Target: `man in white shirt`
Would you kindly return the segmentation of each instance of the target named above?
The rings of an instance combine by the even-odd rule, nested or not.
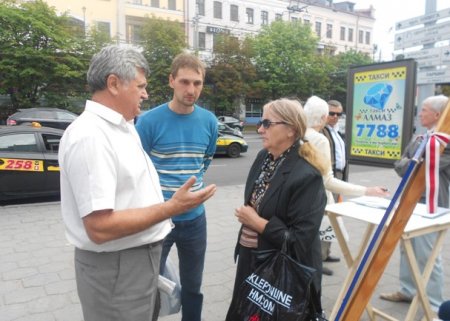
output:
[[[346,181],[348,180],[348,161],[346,153],[346,148],[344,138],[339,132],[338,123],[339,119],[343,113],[343,108],[340,102],[335,100],[331,100],[327,102],[329,107],[329,112],[327,120],[327,124],[323,130],[323,134],[327,137],[330,143],[332,162],[333,173],[336,178]]]
[[[85,321],[110,320],[148,321],[156,315],[155,307],[162,241],[171,229],[170,217],[177,215],[204,202],[214,194],[215,186],[211,185],[197,192],[188,191],[196,180],[191,177],[168,201],[164,202],[156,170],[143,149],[138,135],[133,124],[133,119],[139,114],[142,101],[148,98],[146,77],[149,72],[147,61],[137,49],[129,46],[112,45],[104,48],[92,58],[87,76],[88,84],[92,92],[92,99],[87,101],[85,111],[66,130],[61,141],[59,153],[59,162],[61,169],[61,207],[68,241],[75,246],[75,267],[77,286]]]

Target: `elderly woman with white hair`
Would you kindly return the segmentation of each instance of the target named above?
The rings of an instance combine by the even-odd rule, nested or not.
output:
[[[330,160],[328,169],[323,177],[324,184],[326,191],[328,204],[334,203],[334,199],[332,193],[335,193],[347,196],[377,196],[384,197],[389,195],[386,189],[380,186],[368,187],[363,186],[346,182],[334,177],[331,165],[331,158],[330,145],[328,139],[320,132],[326,124],[329,108],[326,101],[316,96],[313,96],[309,98],[304,106],[304,110],[306,115],[308,127],[305,136],[305,140],[309,141],[314,146],[321,152],[324,158]],[[325,259],[327,257],[330,245],[329,239],[335,238],[334,232],[327,217],[324,217],[320,229],[322,249],[322,258]],[[324,274],[332,275],[332,271],[323,267]],[[343,228],[342,219],[339,222]]]

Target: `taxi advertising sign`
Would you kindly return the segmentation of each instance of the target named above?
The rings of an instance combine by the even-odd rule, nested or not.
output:
[[[414,106],[416,71],[416,64],[413,59],[383,63],[349,68],[349,82],[348,86],[346,127],[348,131],[346,134],[348,155],[351,160],[375,163],[392,164],[395,160],[400,159],[402,152],[412,133],[412,124],[414,112]]]

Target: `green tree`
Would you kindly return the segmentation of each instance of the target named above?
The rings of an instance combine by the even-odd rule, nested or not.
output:
[[[346,107],[346,100],[348,80],[348,72],[350,67],[355,66],[360,66],[369,64],[374,63],[369,55],[353,50],[351,50],[344,53],[339,54],[330,58],[331,63],[330,68],[327,69],[329,73],[329,77],[332,81],[329,93],[330,93],[330,96],[324,96],[328,99],[335,99],[341,102]]]
[[[36,106],[43,97],[50,103],[55,103],[57,107],[65,105],[68,97],[79,94],[80,91],[84,91],[84,78],[87,62],[79,57],[79,38],[76,33],[72,37],[73,25],[67,15],[58,16],[53,9],[41,0],[23,3],[19,6],[15,5],[13,1],[2,0],[0,4],[0,93],[9,95],[14,108]]]
[[[256,85],[265,96],[266,99],[275,99],[280,97],[293,96],[308,96],[311,92],[310,82],[312,77],[316,77],[315,72],[317,38],[313,35],[309,26],[297,22],[275,21],[272,24],[266,27],[255,37],[254,46],[256,54],[255,61],[257,67],[259,80]]]
[[[251,60],[253,55],[251,41],[247,40],[242,41],[235,37],[224,34],[217,37],[214,48],[213,58],[211,64],[207,70],[206,77],[206,85],[203,94],[203,99],[215,110],[216,114],[232,114],[239,110],[239,105],[249,91],[250,85],[256,78],[256,69]]]
[[[144,55],[148,61],[151,72],[148,81],[150,86],[148,102],[152,108],[172,98],[172,91],[168,84],[168,79],[173,58],[180,53],[186,48],[186,44],[184,30],[181,24],[177,22],[159,18],[152,17],[146,19],[145,23],[141,31],[142,45],[144,49]]]

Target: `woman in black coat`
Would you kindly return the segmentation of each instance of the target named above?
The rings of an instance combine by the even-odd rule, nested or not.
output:
[[[235,210],[235,215],[242,225],[239,234],[235,254],[238,258],[238,262],[233,297],[235,298],[241,284],[257,267],[253,254],[253,250],[281,249],[287,231],[288,233],[288,247],[292,256],[301,263],[317,270],[313,282],[319,294],[318,300],[320,301],[321,272],[322,266],[320,242],[318,233],[326,204],[326,196],[322,179],[322,173],[325,169],[329,160],[325,160],[319,156],[311,145],[303,140],[306,129],[306,119],[301,105],[297,100],[279,99],[265,105],[263,111],[263,120],[258,123],[258,132],[262,137],[264,149],[259,152],[250,170],[245,187],[245,204]]]

